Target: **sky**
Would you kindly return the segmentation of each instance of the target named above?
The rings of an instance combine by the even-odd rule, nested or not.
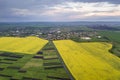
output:
[[[66,22],[71,21],[120,21],[120,0],[0,0],[0,22],[26,22],[35,21],[39,22],[44,21],[53,21],[55,22],[68,21]]]

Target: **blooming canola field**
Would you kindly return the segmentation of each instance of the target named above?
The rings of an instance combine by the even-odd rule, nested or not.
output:
[[[23,38],[15,37],[1,37],[0,40],[0,51],[12,52],[23,53],[30,54],[34,54],[40,50],[40,49],[49,41],[45,40],[35,37],[27,37]]]
[[[109,51],[112,47],[112,44],[104,42],[89,42],[79,43],[69,40],[62,40],[58,41],[54,41],[54,43],[64,62],[70,72],[75,79],[76,80],[120,80],[120,59],[116,56],[109,52]]]

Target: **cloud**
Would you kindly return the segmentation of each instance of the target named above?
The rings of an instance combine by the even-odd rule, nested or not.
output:
[[[48,6],[48,10],[43,11],[41,14],[41,15],[46,16],[61,16],[65,17],[69,19],[88,19],[86,18],[97,16],[95,17],[99,17],[103,16],[101,17],[108,16],[120,16],[120,5],[113,4],[106,2],[99,2],[89,3],[85,2],[87,3],[81,2],[66,2],[61,4],[60,4],[49,7]]]
[[[120,4],[120,0],[73,0],[71,1],[78,2],[86,2],[90,3],[97,2],[108,2],[114,4]]]
[[[19,0],[0,0],[0,21],[4,20],[9,21],[11,17],[11,21],[20,21],[24,20],[29,21],[29,20],[38,21],[57,21],[63,21],[86,20],[112,20],[114,16],[114,20],[120,20],[120,19],[117,18],[120,18],[120,5],[118,0],[117,1],[107,0],[54,0],[25,0],[27,1]],[[109,17],[111,18],[108,18]]]
[[[12,10],[14,15],[19,16],[25,16],[36,15],[38,13],[35,11],[31,11],[28,9],[23,9],[15,8],[10,9]]]

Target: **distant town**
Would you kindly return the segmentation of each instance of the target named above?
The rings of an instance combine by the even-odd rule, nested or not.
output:
[[[44,39],[51,40],[59,40],[70,39],[74,37],[75,37],[85,40],[90,40],[92,37],[96,37],[100,38],[102,37],[98,35],[96,31],[86,31],[82,30],[76,31],[67,31],[69,32],[63,31],[58,28],[47,30],[42,29],[40,28],[41,29],[37,28],[39,29],[33,28],[19,28],[21,29],[15,28],[17,29],[12,29],[7,32],[0,32],[0,35],[9,36],[21,37],[30,36],[36,36]]]
[[[48,40],[63,40],[67,39],[78,40],[89,40],[87,41],[94,39],[100,39],[104,37],[105,36],[101,36],[98,31],[107,30],[117,31],[118,30],[119,32],[120,28],[118,27],[111,27],[114,26],[118,26],[118,23],[114,24],[115,25],[107,24],[102,24],[94,23],[96,24],[90,23],[91,24],[87,23],[84,23],[87,25],[77,23],[77,24],[73,26],[73,23],[68,23],[70,24],[64,23],[65,24],[61,23],[23,23],[25,24],[21,23],[7,24],[1,23],[0,26],[2,26],[4,27],[1,27],[0,32],[0,36],[5,36],[22,37],[31,36],[35,36]]]

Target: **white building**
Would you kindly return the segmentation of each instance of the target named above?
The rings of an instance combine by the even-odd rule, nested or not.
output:
[[[88,40],[92,39],[89,37],[81,37],[81,39]]]

